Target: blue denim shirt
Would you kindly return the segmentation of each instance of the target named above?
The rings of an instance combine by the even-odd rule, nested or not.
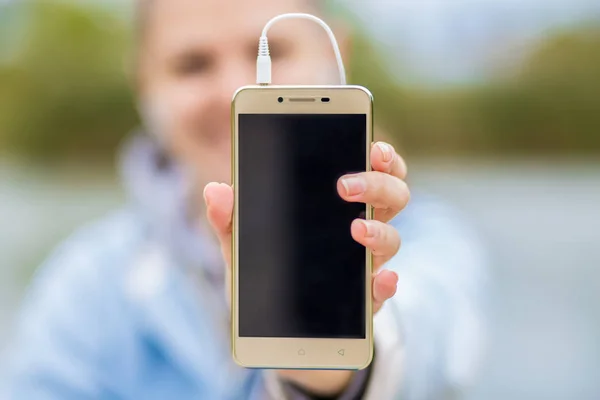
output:
[[[126,183],[132,195],[128,206],[78,231],[56,250],[35,276],[24,302],[15,338],[0,383],[0,399],[261,399],[277,398],[276,381],[271,372],[243,369],[234,364],[230,353],[229,316],[222,286],[222,268],[215,245],[210,237],[189,227],[177,204],[185,200],[183,193],[178,173],[157,172],[150,160],[154,158],[152,145],[145,139],[136,139],[126,152],[123,169]],[[396,398],[417,399],[439,398],[470,383],[477,366],[481,347],[481,302],[485,271],[483,255],[476,236],[453,210],[430,200],[413,195],[413,201],[393,222],[403,237],[402,250],[386,267],[398,272],[400,279],[397,295],[385,305],[375,319],[375,344],[377,352],[366,398],[379,400]]]

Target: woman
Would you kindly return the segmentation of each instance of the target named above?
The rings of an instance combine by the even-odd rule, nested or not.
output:
[[[26,300],[6,386],[6,399],[113,399],[168,399],[349,398],[390,399],[403,394],[408,399],[439,399],[466,384],[476,359],[477,315],[481,262],[475,243],[448,210],[419,198],[392,220],[407,204],[406,166],[390,145],[379,142],[371,149],[375,174],[359,176],[366,188],[362,200],[377,205],[379,220],[369,223],[370,237],[364,225],[353,227],[353,238],[374,251],[376,267],[387,266],[373,278],[374,301],[379,312],[375,319],[375,360],[365,371],[275,371],[245,370],[233,364],[229,350],[228,317],[224,288],[228,267],[220,254],[227,254],[233,197],[230,185],[230,101],[236,88],[254,81],[257,38],[264,23],[273,16],[285,12],[323,12],[321,1],[312,0],[146,0],[138,3],[139,38],[135,82],[146,133],[134,135],[123,151],[122,172],[131,198],[127,207],[82,230],[60,247],[37,275]],[[336,69],[330,45],[320,28],[306,21],[291,21],[275,26],[270,34],[275,83],[328,84],[336,82]],[[404,247],[396,256],[400,243],[399,231],[403,233]],[[343,48],[349,39],[337,33]]]

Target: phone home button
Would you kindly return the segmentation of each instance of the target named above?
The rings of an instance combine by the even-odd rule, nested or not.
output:
[[[303,349],[299,349],[298,351],[298,355],[301,356],[305,356],[306,354],[305,350]]]

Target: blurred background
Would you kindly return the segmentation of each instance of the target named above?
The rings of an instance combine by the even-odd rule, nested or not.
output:
[[[391,1],[340,1],[337,7],[355,22],[358,33],[350,66],[352,82],[370,87],[376,99],[376,122],[392,135],[409,162],[412,189],[437,195],[461,210],[479,230],[491,254],[490,333],[487,359],[470,399],[600,399],[600,2],[584,0]],[[0,1],[0,349],[6,345],[21,296],[34,270],[53,247],[77,226],[122,204],[124,199],[114,167],[115,148],[137,122],[126,71],[130,59],[132,28],[129,8],[118,1]]]

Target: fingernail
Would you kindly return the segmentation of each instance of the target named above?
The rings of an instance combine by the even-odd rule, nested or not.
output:
[[[393,151],[392,147],[388,144],[383,142],[378,142],[377,145],[382,153],[383,160],[384,162],[388,162],[392,160],[393,155]]]
[[[391,271],[395,277],[395,285],[397,285],[399,280],[399,276],[398,275],[395,271]]]
[[[205,186],[203,192],[203,196],[206,204],[209,205],[209,201],[206,195],[207,194],[207,190],[209,186],[218,186],[219,184],[215,182],[210,182],[206,185]]]
[[[365,232],[365,237],[369,237],[370,238],[375,237],[377,233],[377,229],[375,225],[371,222],[373,221],[362,220],[361,223],[365,226],[366,234]]]
[[[342,179],[342,183],[346,191],[347,196],[353,196],[361,194],[366,190],[366,185],[365,181],[362,177],[358,176],[347,177]]]

